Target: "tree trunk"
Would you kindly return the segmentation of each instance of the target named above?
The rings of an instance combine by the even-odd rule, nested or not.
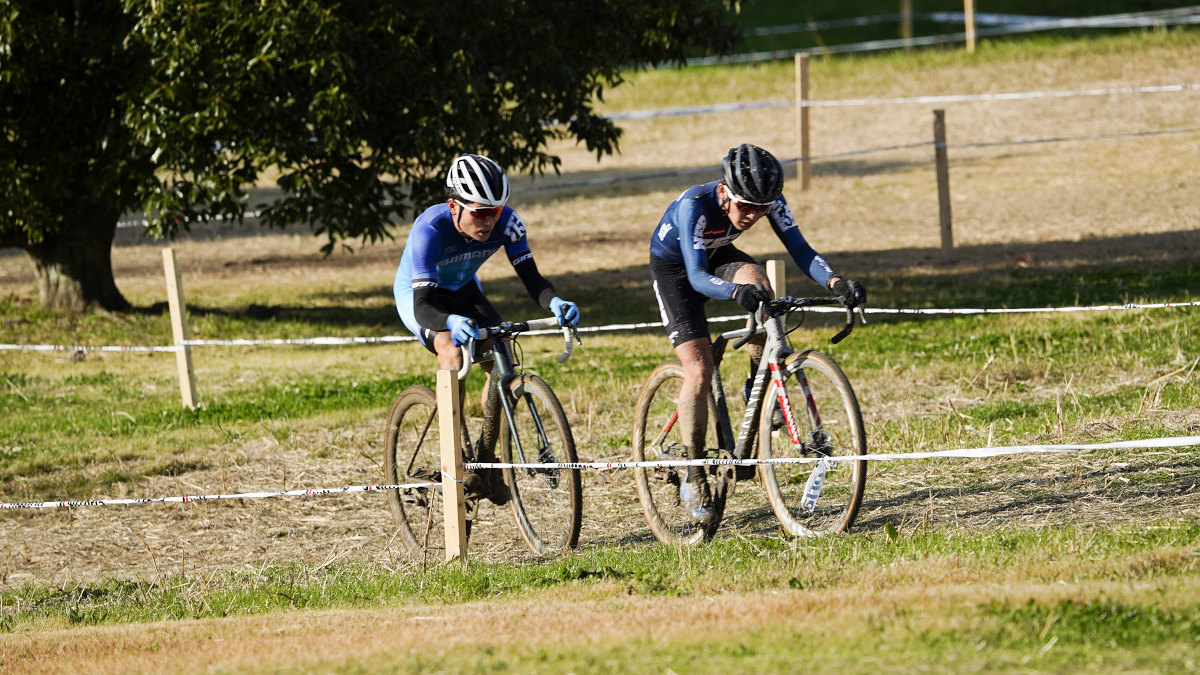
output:
[[[112,270],[111,253],[119,212],[87,200],[69,211],[75,215],[69,219],[60,232],[47,236],[41,242],[28,244],[25,248],[35,267],[40,300],[44,308],[56,311],[79,313],[97,306],[109,311],[126,312],[133,308],[117,288]]]

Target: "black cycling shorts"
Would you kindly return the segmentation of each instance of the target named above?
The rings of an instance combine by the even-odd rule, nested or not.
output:
[[[705,305],[709,298],[695,290],[690,284],[684,263],[672,261],[650,255],[650,266],[654,289],[659,306],[661,317],[672,346],[676,347],[700,337],[710,338]],[[737,270],[747,264],[758,264],[757,260],[730,244],[719,249],[710,256],[706,269],[709,273],[731,283]]]
[[[500,324],[503,320],[499,312],[487,299],[477,281],[466,284],[457,290],[434,289],[436,306],[440,307],[449,313],[461,315],[473,320],[478,327],[488,327]],[[437,332],[421,326],[420,341],[430,353],[436,353],[433,341]]]

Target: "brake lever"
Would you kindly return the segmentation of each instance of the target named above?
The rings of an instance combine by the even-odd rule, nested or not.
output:
[[[464,380],[468,373],[473,363],[473,355],[475,342],[475,338],[469,338],[466,344],[460,346],[463,356],[463,365],[457,374],[458,381]]]
[[[854,309],[858,314],[862,325],[867,325],[868,323],[867,319],[865,315],[865,308],[861,305],[857,305]]]
[[[738,349],[748,342],[756,333],[761,323],[759,316],[764,310],[764,304],[760,303],[759,307],[755,312],[750,314],[746,334],[733,343],[732,349]]]
[[[576,326],[563,326],[564,350],[557,358],[558,363],[562,363],[569,359],[576,343],[582,346],[582,342],[579,336]],[[574,336],[574,342],[571,340]]]
[[[845,326],[835,335],[831,339],[832,344],[837,344],[850,334],[854,326],[854,318],[853,309],[847,306],[846,311],[847,318]]]

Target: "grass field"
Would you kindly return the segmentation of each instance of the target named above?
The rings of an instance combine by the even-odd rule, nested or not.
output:
[[[11,672],[142,671],[504,672],[727,671],[956,669],[1187,671],[1197,668],[1200,448],[875,463],[860,520],[847,535],[806,542],[782,538],[756,484],[745,484],[715,541],[696,550],[659,546],[645,527],[628,473],[588,473],[583,537],[577,554],[540,559],[524,551],[507,511],[485,506],[472,536],[469,566],[426,564],[402,556],[380,494],[0,512],[0,667]],[[1197,92],[947,104],[956,249],[940,253],[931,148],[883,150],[817,162],[810,192],[790,181],[785,192],[809,241],[839,269],[863,281],[876,308],[1035,307],[1194,301],[1200,273],[1200,204],[1194,199]],[[0,501],[164,496],[367,484],[381,480],[383,418],[392,397],[407,384],[433,381],[434,360],[412,344],[343,347],[208,347],[194,350],[201,408],[182,411],[171,354],[0,352]],[[843,344],[829,345],[833,324],[818,315],[792,335],[794,344],[825,349],[844,366],[862,402],[873,453],[1038,443],[1084,443],[1197,434],[1200,348],[1196,307],[1149,310],[936,317],[877,315]],[[793,112],[782,108],[628,123],[620,157],[601,159],[564,144],[564,175],[519,180],[512,202],[527,222],[538,263],[591,326],[655,320],[644,255],[650,231],[665,205],[738,142],[749,141],[795,157]],[[176,243],[194,337],[215,339],[400,335],[389,291],[407,226],[398,222],[395,242],[323,259],[316,239],[297,234],[197,236]],[[1198,34],[1159,31],[1128,36],[989,45],[970,57],[956,51],[813,60],[813,96],[823,100],[1191,83],[1200,54]],[[551,382],[564,402],[583,460],[627,459],[633,406],[641,380],[671,352],[659,330],[588,333],[572,361],[559,365],[553,339],[523,340],[525,366]],[[139,313],[58,317],[37,310],[28,262],[0,256],[0,315],[5,343],[162,345],[170,341],[159,246],[134,242],[113,251],[117,282]],[[635,73],[605,100],[611,111],[792,97],[792,63]],[[894,105],[813,110],[815,155],[929,142],[930,105]],[[486,264],[483,281],[507,317],[524,318],[535,310],[506,264]],[[677,175],[587,188],[529,188],[652,171]],[[779,258],[779,245],[763,227],[738,240],[750,253]],[[815,289],[788,263],[790,292]]]

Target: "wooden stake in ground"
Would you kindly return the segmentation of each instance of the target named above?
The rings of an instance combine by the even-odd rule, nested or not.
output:
[[[950,252],[953,248],[952,225],[945,124],[944,110],[939,109],[934,111],[934,141],[939,207],[939,218],[941,237],[941,248],[944,253]]]
[[[461,411],[459,393],[461,385],[454,370],[440,369],[437,374],[437,388],[436,392],[441,442],[441,459],[443,508],[446,560],[461,559],[465,564],[467,547],[461,437],[459,431],[461,424]]]
[[[798,171],[802,190],[809,190],[811,181],[811,163],[809,157],[810,150],[809,127],[808,88],[808,63],[809,55],[805,53],[795,54],[797,117],[797,136],[799,148],[799,164]]]
[[[181,276],[175,261],[173,248],[165,248],[163,252],[164,269],[174,343],[177,348],[176,355],[182,402],[185,407],[194,409],[197,399],[190,347],[184,343],[189,339],[189,333],[183,296]]]
[[[767,260],[765,267],[769,283],[770,283],[776,297],[783,297],[787,295],[786,286],[786,281],[785,262],[778,260]]]

